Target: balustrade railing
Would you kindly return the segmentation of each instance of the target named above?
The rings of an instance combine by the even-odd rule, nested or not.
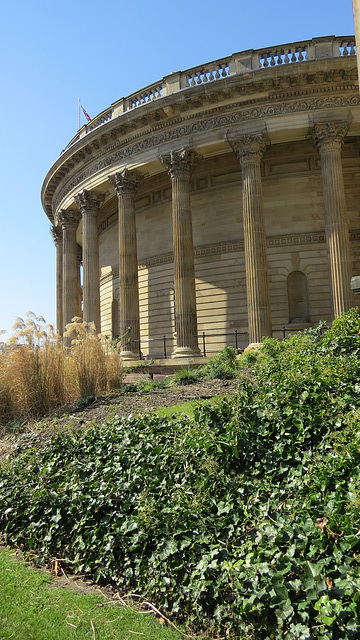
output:
[[[197,85],[215,81],[229,76],[230,72],[229,61],[222,62],[218,61],[203,66],[191,69],[185,72],[186,80],[186,87],[193,87]]]
[[[264,68],[276,66],[284,64],[290,64],[304,61],[307,59],[308,47],[306,43],[295,45],[287,45],[283,47],[277,47],[265,50],[259,53],[260,68]]]
[[[120,116],[126,112],[140,108],[161,98],[208,83],[217,82],[233,76],[258,70],[264,70],[278,66],[303,63],[312,60],[318,60],[341,57],[355,56],[357,52],[354,36],[329,36],[306,41],[253,50],[243,51],[221,59],[180,72],[172,73],[161,80],[143,89],[117,101],[81,128],[67,146],[66,150],[87,134],[110,120]]]
[[[140,106],[157,99],[163,95],[163,88],[161,84],[157,84],[146,88],[135,94],[133,94],[126,99],[128,110],[133,109]]]

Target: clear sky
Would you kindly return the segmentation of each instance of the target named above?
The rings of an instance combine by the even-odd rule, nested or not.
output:
[[[1,139],[0,168],[0,209],[1,215],[0,251],[0,328],[10,332],[15,318],[30,310],[53,323],[55,319],[55,249],[50,232],[50,223],[42,209],[39,193],[46,173],[78,128],[78,97],[92,118],[120,97],[126,96],[174,71],[182,70],[247,49],[293,42],[328,35],[349,35],[354,33],[351,0],[307,0],[282,2],[258,0],[230,0],[214,3],[203,0],[152,0],[123,1],[63,0],[54,3],[47,0],[20,0],[13,2],[6,0],[2,5],[0,25],[0,121]]]

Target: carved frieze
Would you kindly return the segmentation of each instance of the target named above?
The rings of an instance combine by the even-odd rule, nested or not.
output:
[[[82,168],[70,177],[56,196],[55,209],[60,205],[63,200],[74,188],[94,175],[119,164],[143,152],[173,141],[175,142],[185,137],[193,136],[198,133],[221,129],[229,129],[242,123],[256,120],[260,121],[270,117],[282,116],[309,111],[319,111],[335,108],[349,108],[359,105],[359,94],[342,95],[310,96],[306,95],[294,100],[284,100],[269,104],[269,97],[266,98],[267,102],[263,104],[264,98],[258,99],[247,106],[242,105],[228,105],[216,108],[216,115],[210,113],[207,117],[200,117],[199,114],[181,118],[182,125],[173,127],[169,126],[169,122],[160,125],[163,129],[153,133],[142,132],[140,139],[136,133],[137,140],[127,143],[118,141],[101,150],[87,168]]]

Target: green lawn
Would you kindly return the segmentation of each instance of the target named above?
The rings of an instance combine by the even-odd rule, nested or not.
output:
[[[143,638],[147,640],[180,640],[184,635],[160,624],[153,614],[139,613],[113,603],[101,594],[87,595],[68,588],[56,586],[56,580],[41,571],[28,566],[23,562],[18,560],[12,552],[0,548],[0,640],[132,640]]]

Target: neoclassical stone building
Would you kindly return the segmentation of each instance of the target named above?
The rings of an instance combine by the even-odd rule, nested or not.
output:
[[[52,224],[57,251],[57,326],[60,333],[73,316],[83,314],[84,321],[93,321],[99,331],[110,336],[123,336],[123,357],[136,359],[140,347],[143,354],[162,355],[167,344],[167,355],[182,357],[199,355],[199,338],[205,331],[207,354],[233,342],[237,331],[238,347],[261,342],[262,337],[315,324],[321,319],[330,321],[358,303],[350,287],[351,276],[360,274],[360,117],[355,38],[333,36],[258,50],[248,50],[184,72],[173,73],[129,97],[120,99],[78,131],[46,175],[42,190],[42,205]]]

